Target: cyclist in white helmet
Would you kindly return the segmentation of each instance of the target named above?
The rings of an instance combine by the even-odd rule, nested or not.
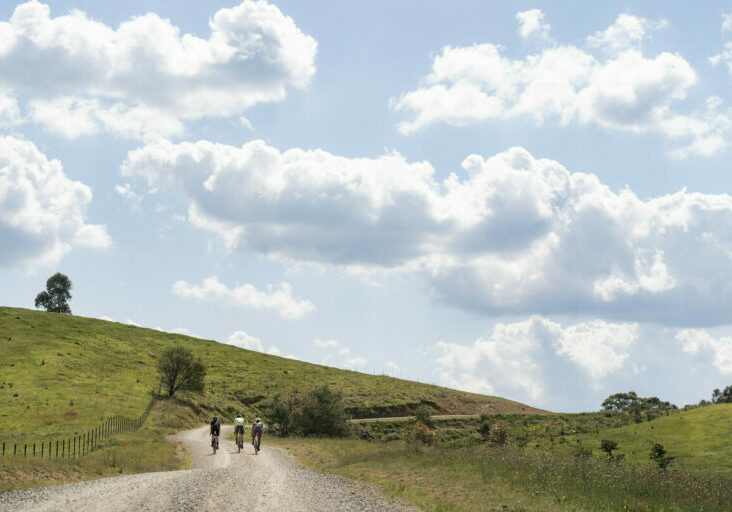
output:
[[[238,447],[240,443],[240,439],[242,439],[244,434],[244,426],[245,422],[243,417],[241,413],[237,413],[237,414],[234,420],[235,432],[235,438]]]

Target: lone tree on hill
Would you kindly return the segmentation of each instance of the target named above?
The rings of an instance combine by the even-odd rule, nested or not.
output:
[[[67,301],[71,299],[70,291],[72,287],[70,279],[65,275],[60,273],[56,273],[47,280],[46,286],[46,290],[39,293],[35,299],[35,308],[43,308],[49,312],[68,314],[72,313],[69,305]]]
[[[167,349],[162,353],[158,362],[158,369],[162,379],[162,383],[171,398],[178,390],[203,391],[206,372],[206,368],[200,359],[195,358],[190,350],[179,346]]]

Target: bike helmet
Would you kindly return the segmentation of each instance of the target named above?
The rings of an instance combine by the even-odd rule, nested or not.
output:
[[[255,421],[257,422],[261,422],[261,420],[258,416]]]
[[[242,414],[241,413],[237,413],[236,416],[238,418],[242,417]]]
[[[217,422],[218,419],[217,416],[214,416],[213,418],[213,422]]]

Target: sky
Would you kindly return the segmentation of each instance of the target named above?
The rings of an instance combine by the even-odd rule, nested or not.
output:
[[[596,410],[609,394],[631,390],[681,405],[695,403],[732,382],[732,107],[732,11],[722,2],[687,3],[456,2],[339,2],[49,1],[0,4],[0,304],[29,308],[51,274],[62,271],[73,281],[73,313],[186,334],[305,361],[422,381],[516,400],[555,411]]]

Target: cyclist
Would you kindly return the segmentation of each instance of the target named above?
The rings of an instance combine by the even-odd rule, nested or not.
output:
[[[263,424],[258,416],[255,421],[252,425],[252,443],[258,451],[261,447],[261,439],[263,431]],[[255,438],[258,440],[255,446]]]
[[[244,419],[241,413],[237,413],[237,414],[234,420],[235,432],[235,438],[238,446],[239,440],[239,434],[243,439],[244,431]]]
[[[220,424],[218,420],[217,416],[214,416],[210,424],[210,434],[212,437],[212,442],[215,442],[218,447],[218,440],[220,432]]]

